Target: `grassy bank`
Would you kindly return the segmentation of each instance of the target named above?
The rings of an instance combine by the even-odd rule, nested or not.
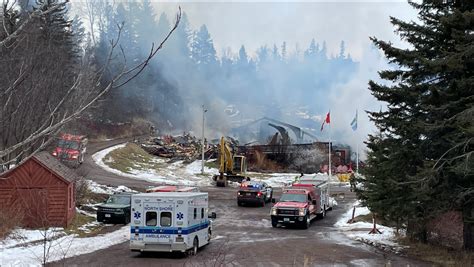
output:
[[[128,143],[125,147],[113,150],[104,158],[104,163],[110,167],[114,169],[119,170],[125,173],[131,173],[132,169],[137,170],[158,169],[164,166],[164,162],[149,154],[136,144],[132,143]]]
[[[457,251],[452,249],[413,241],[406,237],[399,239],[400,244],[411,247],[405,251],[408,256],[426,261],[432,262],[439,266],[474,266],[474,251],[464,251],[466,250]]]

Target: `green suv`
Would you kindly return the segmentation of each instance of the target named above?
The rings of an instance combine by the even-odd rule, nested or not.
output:
[[[110,196],[105,203],[99,205],[97,212],[97,221],[105,223],[120,223],[127,224],[130,222],[131,198],[132,193],[122,192],[124,193],[116,193]]]

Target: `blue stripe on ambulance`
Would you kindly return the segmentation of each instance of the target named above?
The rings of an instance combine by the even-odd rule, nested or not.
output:
[[[184,235],[192,233],[206,228],[209,226],[209,222],[205,222],[205,223],[200,224],[189,227],[180,228],[176,227],[158,227],[152,226],[138,227],[138,233],[140,234],[180,234]],[[132,234],[136,234],[136,228],[131,228],[131,232]],[[182,232],[178,233],[178,231]]]

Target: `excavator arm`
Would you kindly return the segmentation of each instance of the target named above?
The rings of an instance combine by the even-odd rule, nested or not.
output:
[[[220,162],[219,173],[223,174],[227,173],[231,174],[233,169],[233,155],[231,149],[226,141],[224,137],[221,137],[220,146],[220,154],[219,158]]]
[[[219,175],[215,175],[214,178],[217,186],[227,186],[227,181],[240,182],[246,177],[246,160],[245,156],[234,155],[232,149],[223,136],[220,141],[219,166]]]

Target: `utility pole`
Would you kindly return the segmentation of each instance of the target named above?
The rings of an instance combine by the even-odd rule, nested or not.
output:
[[[207,108],[206,110],[203,104],[201,107],[202,107],[202,159],[201,174],[204,174],[204,156],[205,138],[204,134],[205,120],[205,113],[207,112]]]

